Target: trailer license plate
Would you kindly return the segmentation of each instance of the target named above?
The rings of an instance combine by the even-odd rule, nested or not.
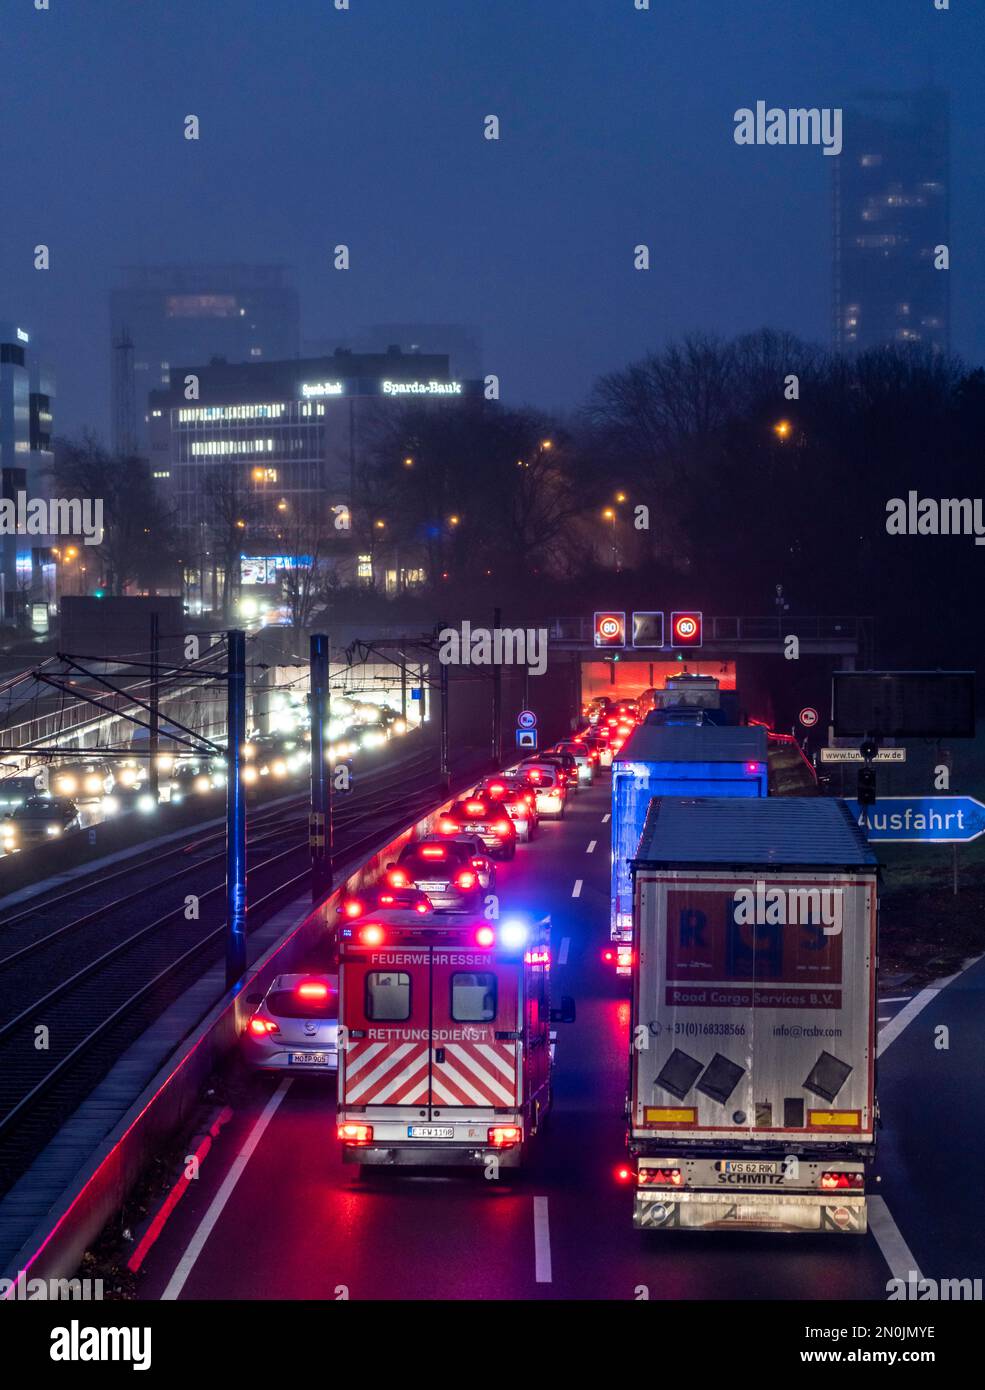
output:
[[[328,1054],[325,1052],[303,1052],[290,1054],[290,1062],[293,1064],[301,1064],[324,1065],[328,1063]]]
[[[408,1137],[423,1139],[450,1139],[454,1137],[454,1128],[450,1126],[408,1126]]]
[[[776,1175],[780,1170],[779,1163],[771,1161],[747,1161],[723,1160],[716,1163],[716,1170],[722,1173],[730,1173],[738,1175]]]

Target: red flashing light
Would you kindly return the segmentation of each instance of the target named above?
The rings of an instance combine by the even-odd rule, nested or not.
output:
[[[372,946],[378,946],[382,944],[385,938],[385,934],[383,928],[375,924],[364,926],[358,933],[358,938],[361,944]]]
[[[523,1133],[519,1126],[503,1125],[489,1128],[488,1133],[488,1142],[492,1147],[499,1148],[511,1147],[520,1142]]]
[[[633,1180],[634,1174],[632,1168],[627,1165],[621,1165],[615,1169],[615,1174],[616,1181],[623,1183],[627,1183]]]
[[[495,931],[490,927],[479,927],[475,934],[475,940],[477,945],[483,947],[489,947],[495,944]]]
[[[296,992],[299,998],[310,1000],[322,1000],[327,999],[329,993],[327,984],[315,981],[313,982],[303,982],[297,988]]]
[[[616,960],[616,951],[612,948],[605,948],[602,953],[602,959],[605,964],[614,964]]]
[[[249,1030],[252,1035],[258,1037],[264,1037],[280,1031],[278,1025],[272,1021],[256,1015],[249,1020]]]
[[[343,910],[346,917],[353,918],[361,915],[364,909],[362,903],[357,899],[350,899],[345,904]]]
[[[371,1142],[373,1138],[373,1129],[371,1125],[349,1122],[338,1125],[338,1137],[343,1143],[359,1145]]]

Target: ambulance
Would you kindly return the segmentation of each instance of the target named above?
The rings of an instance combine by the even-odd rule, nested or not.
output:
[[[550,921],[506,920],[494,923],[470,914],[433,916],[409,912],[372,913],[339,928],[339,1010],[338,1133],[346,1162],[381,1166],[438,1165],[519,1167],[543,1123],[551,1104],[553,1049],[551,1023],[574,1021],[574,1001],[565,996],[556,1010],[550,1007]]]

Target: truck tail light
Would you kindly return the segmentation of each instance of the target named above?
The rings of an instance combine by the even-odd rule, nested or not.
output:
[[[835,1190],[844,1190],[848,1189],[861,1190],[864,1186],[864,1174],[860,1172],[844,1172],[826,1171],[821,1174],[819,1187],[824,1191]]]
[[[456,875],[455,880],[456,886],[462,889],[470,889],[474,887],[477,881],[476,874],[473,870],[462,870]]]
[[[522,1131],[519,1126],[509,1125],[502,1125],[489,1128],[488,1133],[488,1144],[495,1148],[504,1148],[511,1147],[519,1143],[522,1137]]]
[[[651,1167],[640,1167],[637,1176],[638,1185],[677,1187],[683,1186],[683,1174],[680,1168],[674,1167],[661,1168]]]
[[[362,1145],[370,1143],[373,1138],[373,1129],[371,1125],[349,1122],[338,1124],[338,1138],[344,1143],[354,1145]]]
[[[610,947],[604,949],[602,953],[602,959],[605,964],[615,964],[616,960],[616,950]]]
[[[633,1170],[629,1165],[623,1164],[616,1168],[614,1176],[619,1183],[626,1183],[631,1182],[634,1176]]]
[[[265,1037],[279,1032],[279,1028],[277,1024],[271,1020],[255,1015],[249,1020],[249,1032],[256,1037]]]

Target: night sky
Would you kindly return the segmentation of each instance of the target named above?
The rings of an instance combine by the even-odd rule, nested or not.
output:
[[[37,13],[31,0],[4,0],[0,20],[2,183],[0,318],[23,322],[57,368],[56,431],[109,428],[108,290],[120,264],[150,262],[282,262],[295,267],[305,338],[335,338],[377,321],[465,322],[483,333],[485,369],[500,374],[504,401],[567,409],[581,402],[596,376],[690,329],[732,334],[767,324],[827,343],[830,324],[830,164],[818,148],[739,148],[733,141],[733,112],[760,99],[779,106],[845,105],[858,89],[913,87],[935,77],[952,95],[952,324],[954,349],[977,363],[985,359],[985,121],[985,17],[979,0],[954,0],[944,14],[929,0],[651,0],[650,12],[635,11],[632,0],[356,0],[341,14],[330,0],[50,0],[50,11]],[[655,261],[648,275],[632,270],[632,247],[648,242]],[[350,244],[353,269],[331,268],[335,242]],[[483,140],[483,118],[493,112],[502,120],[499,143]],[[51,245],[52,270],[33,270],[33,246]],[[199,143],[182,138],[188,112],[202,120]]]

